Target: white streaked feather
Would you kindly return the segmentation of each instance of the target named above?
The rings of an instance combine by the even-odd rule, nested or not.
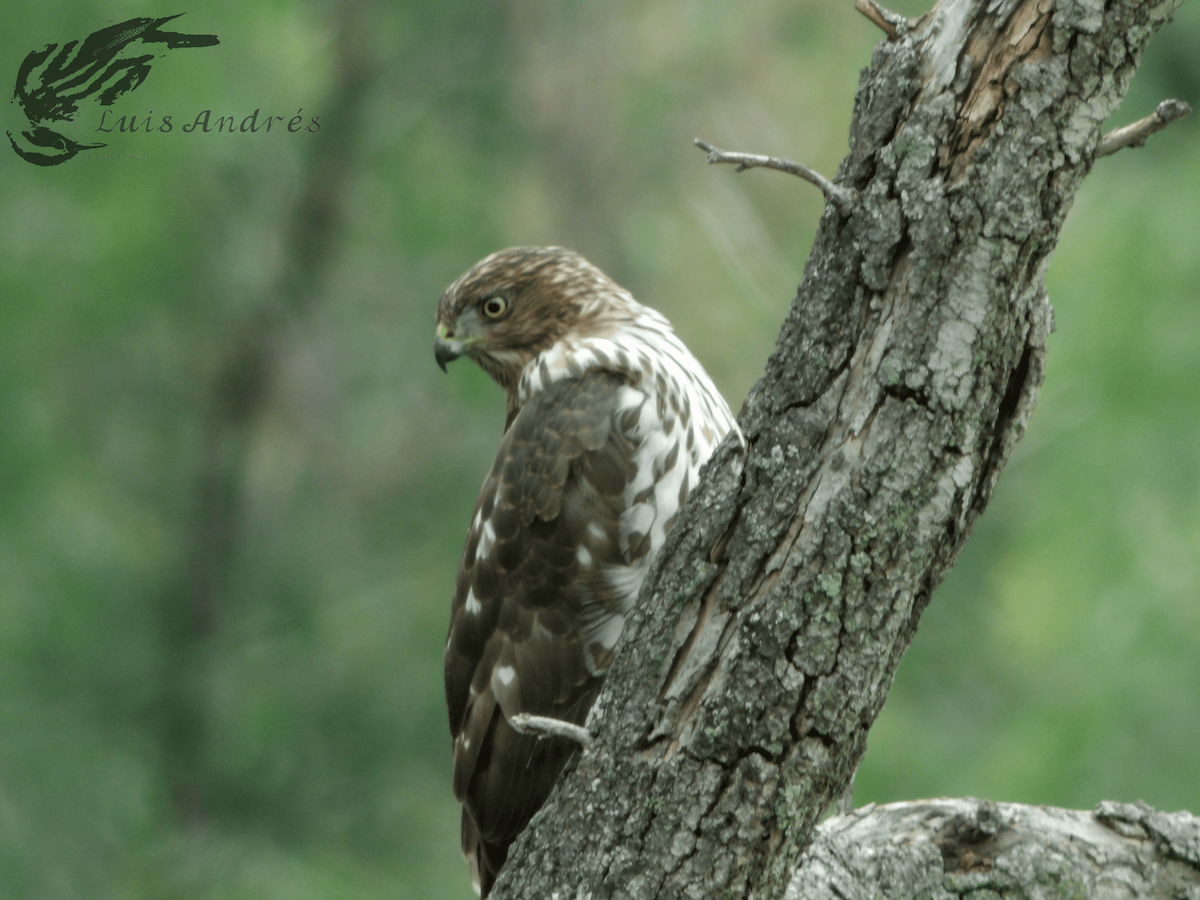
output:
[[[605,672],[612,659],[611,652],[619,641],[625,622],[625,617],[621,614],[613,614],[599,618],[581,629],[581,636],[585,650],[585,664],[592,675],[599,675]]]
[[[626,545],[630,535],[636,533],[644,535],[650,533],[655,523],[656,511],[653,505],[649,503],[638,503],[628,507],[621,513],[619,529],[619,539],[622,545]]]
[[[486,561],[490,555],[491,549],[495,542],[495,531],[492,522],[489,520],[483,523],[479,541],[476,550],[476,562]],[[497,491],[497,498],[499,495],[499,491]]]
[[[620,613],[586,600],[578,625],[589,670],[598,675],[606,668],[652,561],[665,542],[668,524],[678,512],[682,485],[695,483],[699,470],[724,435],[731,430],[740,434],[729,408],[698,361],[677,338],[663,315],[636,302],[629,294],[598,277],[596,289],[606,295],[602,301],[587,301],[598,309],[616,304],[624,308],[619,316],[608,321],[617,327],[594,337],[572,333],[527,363],[517,384],[520,405],[555,382],[590,369],[619,367],[622,359],[634,382],[620,387],[616,399],[616,417],[635,409],[638,415],[627,435],[635,441],[635,475],[625,489],[625,507],[620,517],[618,540],[627,554],[630,535],[648,535],[650,551],[633,565],[601,565],[600,573],[619,602]],[[694,443],[690,453],[686,445],[687,428],[682,425],[674,409],[689,410]],[[516,675],[510,665],[497,668],[494,685],[507,687]],[[487,553],[496,536],[486,522],[476,555]],[[590,549],[580,544],[575,556],[583,569],[596,565]],[[598,541],[607,537],[600,523],[590,523],[587,534]],[[656,396],[660,379],[671,396],[661,399]],[[633,502],[649,488],[654,488],[650,500]],[[673,452],[675,457],[670,468],[665,464]],[[666,409],[660,417],[660,402]],[[706,439],[704,424],[711,434]]]
[[[613,650],[622,632],[625,620],[623,615],[617,614],[604,619],[596,629],[590,634],[586,635],[587,642],[597,644],[606,650]]]
[[[603,567],[603,574],[610,587],[621,599],[621,608],[625,613],[631,610],[646,576],[648,565],[643,564],[632,566],[615,566],[611,565]]]

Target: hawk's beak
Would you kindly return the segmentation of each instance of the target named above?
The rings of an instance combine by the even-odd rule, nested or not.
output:
[[[446,364],[466,354],[467,346],[465,342],[457,340],[447,340],[439,333],[435,340],[435,359],[444,372],[448,370]]]

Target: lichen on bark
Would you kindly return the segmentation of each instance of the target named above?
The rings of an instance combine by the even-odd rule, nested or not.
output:
[[[1142,804],[1100,803],[1093,812],[999,803],[967,798],[907,802],[865,808],[823,821],[783,895],[783,900],[827,900],[831,897],[906,900],[919,897],[934,900],[998,900],[1002,897],[1082,897],[1179,898],[1200,896],[1200,821],[1187,812],[1163,813]]]
[[[855,194],[849,215],[829,204],[774,352],[739,416],[747,447],[727,441],[712,459],[647,581],[603,693],[587,722],[597,740],[566,770],[552,798],[514,847],[494,897],[782,897],[821,814],[846,788],[922,611],[982,512],[1037,399],[1052,316],[1043,277],[1073,194],[1090,167],[1102,122],[1121,100],[1148,38],[1177,4],[1128,0],[946,0],[893,41],[879,43],[858,87],[848,152],[835,181]]]

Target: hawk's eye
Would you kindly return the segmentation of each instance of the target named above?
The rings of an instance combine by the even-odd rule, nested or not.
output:
[[[501,317],[509,309],[509,302],[505,297],[497,295],[488,298],[480,305],[485,316],[494,319]]]

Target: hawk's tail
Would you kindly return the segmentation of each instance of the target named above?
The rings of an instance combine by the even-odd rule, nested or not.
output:
[[[469,863],[473,886],[482,899],[487,897],[507,856],[510,843],[505,843],[501,845],[489,843],[483,839],[468,812],[463,808],[461,824],[461,842],[463,853]]]

